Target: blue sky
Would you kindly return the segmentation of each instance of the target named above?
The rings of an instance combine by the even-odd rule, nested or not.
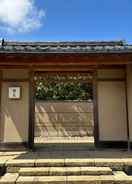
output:
[[[122,39],[132,43],[132,0],[18,0],[0,0],[3,4],[1,5],[0,12],[0,36],[10,40],[51,40],[49,41],[56,40],[117,40]],[[4,7],[7,11],[3,11]],[[18,13],[20,12],[25,12],[22,14]],[[22,2],[19,5],[18,2]]]

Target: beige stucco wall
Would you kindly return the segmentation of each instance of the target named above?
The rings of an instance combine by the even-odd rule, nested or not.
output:
[[[98,79],[121,79],[125,78],[125,74],[124,69],[100,69],[97,71]]]
[[[98,81],[98,106],[99,130],[99,137],[100,141],[122,141],[127,140],[127,132],[126,109],[126,102],[125,89],[125,85],[124,81]],[[105,77],[103,73],[103,78],[109,78],[109,76],[111,77],[113,75],[109,75],[110,74],[106,72]],[[114,69],[113,74],[114,75],[115,75],[114,79],[117,75],[117,78],[119,78],[119,72],[116,73]],[[109,73],[112,73],[112,69],[111,72]]]
[[[129,127],[130,139],[132,142],[132,65],[128,65],[126,69],[127,71],[127,90],[128,96],[127,94],[128,104],[128,115]]]
[[[29,71],[25,69],[5,69],[7,70],[3,70],[2,73],[4,79],[27,79],[29,75]]]
[[[85,101],[86,102],[67,102],[65,101],[51,102],[37,101],[35,107],[35,135],[39,137],[74,137],[78,136],[81,137],[93,135],[93,104]]]
[[[10,82],[6,81],[6,82],[3,81],[1,85],[1,107],[0,126],[0,141],[3,143],[16,143],[27,142],[28,140],[28,135],[29,115],[29,83],[27,82]],[[4,78],[13,79],[22,79],[26,77],[27,77],[27,72],[23,70],[6,70],[3,73]],[[15,86],[21,87],[21,98],[16,100],[16,99],[13,100],[8,98],[8,87],[12,87]],[[9,76],[8,74],[9,71]]]

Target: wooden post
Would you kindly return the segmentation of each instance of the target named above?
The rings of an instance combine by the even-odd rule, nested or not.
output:
[[[127,67],[125,67],[125,89],[126,103],[126,112],[127,126],[127,148],[129,152],[131,149],[130,136],[129,123],[129,118],[128,105],[128,92],[127,87],[128,89],[127,75]]]
[[[98,117],[98,105],[97,90],[97,70],[96,68],[93,74],[93,98],[94,112],[94,136],[95,146],[98,147],[99,145],[98,146],[99,142],[99,132]]]
[[[34,71],[31,70],[29,73],[29,79],[30,77],[29,82],[29,129],[28,134],[29,132],[28,144],[30,149],[33,149],[34,145],[34,132],[35,120],[34,122],[35,116],[34,118],[35,114],[35,91],[34,76]]]

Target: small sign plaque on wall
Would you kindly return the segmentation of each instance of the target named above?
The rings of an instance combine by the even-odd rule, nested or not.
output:
[[[21,88],[19,87],[9,87],[8,90],[8,98],[11,99],[20,99],[21,95]]]

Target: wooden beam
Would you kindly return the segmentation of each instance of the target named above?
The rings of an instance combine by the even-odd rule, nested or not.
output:
[[[96,53],[92,54],[88,53],[80,54],[50,54],[52,53],[46,54],[28,54],[24,53],[26,54],[0,54],[0,64],[3,65],[19,65],[17,66],[25,65],[30,66],[28,65],[37,66],[54,65],[56,64],[61,66],[66,65],[79,65],[77,64],[84,65],[103,65],[101,64],[107,65],[111,64],[115,65],[132,63],[132,53]]]
[[[5,78],[7,79],[2,78],[4,79],[0,79],[1,82],[27,82],[31,79],[14,79],[16,78],[12,79]]]

